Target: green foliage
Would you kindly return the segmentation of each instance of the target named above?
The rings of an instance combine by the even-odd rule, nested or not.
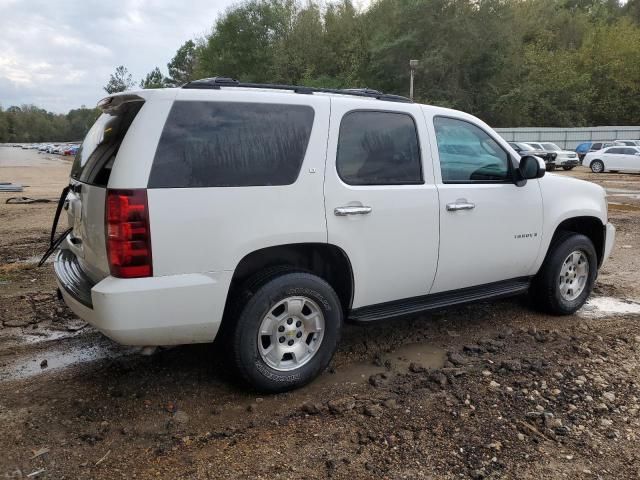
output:
[[[0,107],[0,143],[7,142],[18,142],[23,143],[53,141],[78,141],[82,139],[88,130],[95,121],[100,112],[99,109],[88,109],[83,107],[71,111],[65,115],[52,113],[31,105],[24,105],[20,107],[13,106],[4,111]]]
[[[157,67],[149,73],[146,76],[140,83],[140,87],[144,89],[163,88],[171,86],[170,80],[163,75],[158,67]]]
[[[479,116],[495,126],[573,126],[593,124],[639,124],[640,48],[640,0],[630,0],[624,7],[612,0],[377,0],[367,10],[358,11],[349,0],[329,2],[285,0],[247,0],[231,8],[216,20],[211,33],[193,49],[194,78],[225,76],[252,82],[282,82],[322,87],[370,87],[397,94],[408,95],[410,58],[420,60],[416,74],[415,93],[417,101],[460,109]]]
[[[107,84],[103,87],[105,91],[109,94],[117,93],[131,89],[136,84],[133,80],[132,76],[125,67],[121,65],[116,68],[114,73],[110,75],[110,78]]]
[[[170,85],[177,86],[184,84],[192,80],[195,66],[196,54],[196,45],[193,40],[188,40],[177,50],[176,54],[167,65],[170,78],[167,80]]]

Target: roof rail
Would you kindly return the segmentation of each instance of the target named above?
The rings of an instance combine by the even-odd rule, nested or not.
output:
[[[357,96],[361,97],[374,98],[379,100],[408,103],[413,103],[409,98],[397,95],[383,93],[379,91],[367,88],[357,89],[359,88],[339,89],[319,88],[294,85],[253,83],[246,83],[227,77],[211,77],[192,81],[185,84],[180,88],[189,89],[219,89],[223,87],[258,88],[262,89],[287,90],[302,94],[326,93]]]

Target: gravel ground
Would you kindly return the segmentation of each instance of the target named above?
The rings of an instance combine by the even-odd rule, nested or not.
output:
[[[34,260],[46,247],[48,231],[55,204],[4,205],[7,194],[0,194],[0,472],[0,478],[204,478],[390,478],[524,478],[640,478],[640,380],[640,264],[640,175],[596,174],[581,169],[557,173],[595,181],[610,190],[610,218],[619,230],[614,254],[601,273],[591,302],[573,317],[553,317],[537,313],[525,298],[491,302],[363,327],[347,326],[340,349],[328,371],[311,385],[292,393],[260,397],[235,387],[212,348],[205,345],[179,347],[144,356],[136,349],[118,346],[79,320],[56,297],[51,266],[36,269]],[[28,151],[0,147],[0,180],[20,181],[30,186],[24,195],[55,198],[65,183],[70,163]]]

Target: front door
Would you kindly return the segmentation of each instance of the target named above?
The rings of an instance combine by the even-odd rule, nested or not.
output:
[[[361,100],[342,99],[332,104],[325,178],[325,199],[328,236],[328,242],[341,248],[350,258],[354,279],[353,308],[428,294],[433,281],[437,264],[439,234],[438,217],[438,196],[434,181],[427,130],[419,105],[371,101],[365,109]]]
[[[520,188],[513,183],[514,162],[504,142],[497,140],[486,126],[470,117],[441,116],[425,107],[428,126],[435,141],[431,141],[434,161],[434,167],[440,202],[440,243],[438,269],[431,294],[528,276],[538,255],[542,236],[543,208],[538,180],[530,180]]]

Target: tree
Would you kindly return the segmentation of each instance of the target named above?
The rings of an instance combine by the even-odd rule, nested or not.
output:
[[[192,80],[195,66],[196,44],[191,40],[187,40],[177,51],[175,55],[167,65],[169,73],[168,83],[177,86],[184,84]]]
[[[158,67],[157,67],[149,73],[146,76],[140,83],[140,87],[144,89],[160,88],[164,88],[169,86],[169,79],[165,78]]]
[[[109,83],[103,88],[107,93],[111,94],[128,90],[135,86],[132,76],[125,67],[121,65],[116,68],[114,73],[110,75]]]

